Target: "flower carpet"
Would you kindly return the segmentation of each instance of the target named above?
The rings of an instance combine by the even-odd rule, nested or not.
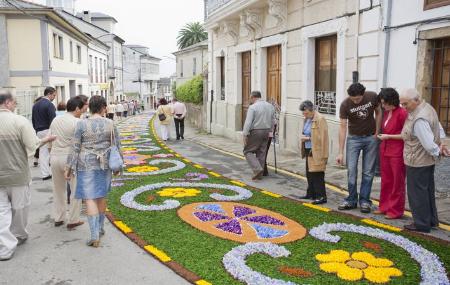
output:
[[[374,221],[336,212],[328,208],[299,202],[268,191],[251,187],[242,182],[229,179],[174,152],[158,138],[150,115],[144,114],[127,120],[119,125],[126,165],[123,175],[113,179],[113,189],[108,197],[108,217],[116,227],[142,248],[190,282],[197,285],[220,284],[437,284],[449,284],[450,260],[450,246],[448,242],[427,236],[405,232],[401,229]]]

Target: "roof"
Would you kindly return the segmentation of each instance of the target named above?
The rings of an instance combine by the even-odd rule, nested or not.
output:
[[[64,25],[72,32],[74,36],[78,37],[79,39],[88,43],[90,39],[84,32],[79,29],[65,18],[60,15],[57,10],[50,7],[22,0],[10,0],[6,1],[4,0],[0,0],[0,9],[8,12],[18,13],[22,13],[27,15],[31,17],[35,17],[33,14],[45,15],[55,23],[64,26]]]
[[[203,47],[208,47],[208,40],[203,40],[205,41],[202,41],[193,45],[187,47],[183,49],[177,51],[173,53],[174,55],[181,54],[181,53],[193,50],[202,48]]]
[[[131,49],[136,52],[137,52],[146,57],[149,59],[157,60],[161,61],[161,59],[153,56],[149,54],[144,53],[136,49],[137,48],[147,48],[148,50],[148,47],[140,45],[125,45],[123,46]]]
[[[111,19],[117,23],[118,21],[113,17],[109,15],[99,12],[92,12],[90,13],[91,17],[91,18],[102,19]]]
[[[61,16],[66,19],[71,18],[82,22],[91,26],[95,28],[101,32],[105,34],[106,34],[110,33],[106,30],[82,19],[81,16],[79,17],[67,12],[63,10],[56,10],[57,13]],[[114,33],[115,39],[116,39],[123,44],[125,41],[125,40],[115,34]],[[88,34],[91,38],[96,38],[89,34]],[[76,27],[76,24],[72,24],[75,25]]]
[[[9,0],[7,3],[7,1],[3,0],[0,0],[0,8],[18,8],[16,7],[27,9],[40,9],[44,8],[51,9],[51,7],[46,6],[34,3],[28,1],[20,0]],[[14,5],[12,5],[9,3],[8,2],[10,2]]]

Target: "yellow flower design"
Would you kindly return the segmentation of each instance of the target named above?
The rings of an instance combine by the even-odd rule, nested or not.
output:
[[[125,151],[135,151],[138,149],[134,147],[123,147],[122,150]]]
[[[328,273],[336,273],[339,278],[349,281],[357,281],[364,278],[371,282],[380,284],[389,282],[391,277],[397,277],[402,276],[402,271],[394,267],[391,260],[383,258],[378,258],[367,252],[356,252],[352,254],[343,250],[333,250],[328,254],[318,254],[314,257],[320,262],[320,269]]]
[[[188,197],[192,197],[196,196],[201,193],[201,191],[197,189],[191,188],[163,188],[163,190],[156,192],[162,197],[170,197],[179,198]]]
[[[122,140],[121,143],[124,144],[131,144],[135,142],[136,141],[130,140]]]
[[[126,132],[124,133],[120,133],[121,136],[130,136],[135,134],[130,132]]]
[[[127,169],[127,172],[134,172],[138,173],[145,172],[151,172],[159,170],[159,168],[158,167],[150,166],[135,166],[137,167],[132,167]]]

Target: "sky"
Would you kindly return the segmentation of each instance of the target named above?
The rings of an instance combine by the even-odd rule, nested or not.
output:
[[[175,63],[175,59],[172,53],[177,51],[176,38],[179,30],[187,23],[196,21],[203,22],[203,0],[128,0],[124,1],[120,0],[76,0],[76,11],[90,10],[92,12],[101,12],[114,17],[117,21],[115,33],[125,40],[125,44],[137,44],[149,47],[151,56],[152,55],[162,59],[160,66],[160,75],[164,77],[172,75],[176,71]],[[34,1],[45,4],[45,0]]]

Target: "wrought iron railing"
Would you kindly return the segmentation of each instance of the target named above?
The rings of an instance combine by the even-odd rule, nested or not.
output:
[[[218,9],[233,0],[207,0],[206,5],[207,14],[208,16],[212,13]]]
[[[326,114],[335,115],[336,113],[336,92],[334,91],[315,91],[314,96],[314,103],[316,107],[318,112]]]

